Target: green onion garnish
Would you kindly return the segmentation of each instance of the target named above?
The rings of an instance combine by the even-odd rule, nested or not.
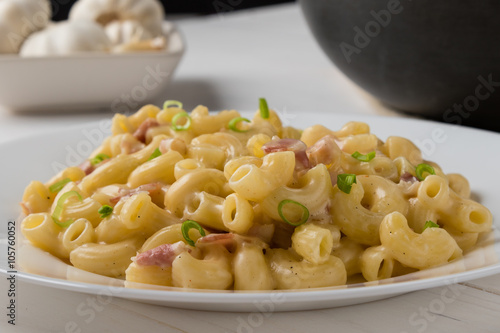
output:
[[[364,162],[368,162],[372,160],[376,155],[376,153],[377,152],[373,151],[365,155],[362,154],[357,151],[350,155],[360,161]]]
[[[246,132],[249,130],[244,130],[238,129],[237,125],[238,123],[243,121],[249,123],[250,121],[249,119],[242,117],[235,117],[237,118],[233,118],[228,124],[229,129],[236,132]]]
[[[181,109],[183,108],[183,103],[179,101],[173,100],[168,100],[164,102],[163,109],[166,109],[170,107],[174,106]]]
[[[435,175],[435,171],[433,167],[425,163],[423,163],[416,166],[416,176],[418,180],[422,181],[426,178],[423,175],[425,172],[431,174],[431,175]]]
[[[96,165],[100,163],[106,159],[110,159],[110,156],[109,156],[105,154],[101,153],[99,154],[98,154],[94,157],[90,159],[90,163],[93,165]]]
[[[187,130],[190,128],[191,124],[191,118],[187,112],[181,112],[177,114],[172,118],[172,129],[176,131],[180,131]],[[177,121],[182,118],[186,118],[186,123],[183,125],[177,125]]]
[[[153,159],[162,155],[162,154],[159,148],[156,148],[149,158],[148,161],[152,160]]]
[[[429,220],[425,222],[423,230],[427,229],[428,228],[439,228],[439,225],[435,223],[434,222]]]
[[[181,231],[184,238],[187,243],[192,246],[195,246],[195,242],[189,237],[189,230],[194,228],[200,232],[201,236],[205,236],[206,235],[204,229],[195,221],[191,220],[187,220],[182,223],[181,227]]]
[[[104,205],[99,208],[98,212],[100,215],[100,217],[104,219],[105,218],[112,214],[114,208],[108,205]]]
[[[60,196],[57,203],[52,216],[54,223],[64,228],[68,227],[70,225],[75,221],[71,219],[70,219],[64,222],[62,222],[59,220],[61,216],[63,209],[64,202],[69,198],[75,196],[81,201],[83,200],[80,194],[76,191],[68,191]]]
[[[285,199],[280,202],[278,206],[278,212],[281,218],[287,223],[293,226],[298,226],[308,221],[309,215],[309,210],[305,206],[300,203],[293,200]],[[292,204],[297,206],[302,209],[302,215],[300,220],[296,222],[293,222],[289,220],[285,216],[283,212],[283,207],[288,204]]]
[[[56,193],[60,191],[67,183],[71,182],[71,180],[70,178],[66,178],[62,180],[55,183],[49,187],[49,191],[53,193]]]
[[[261,118],[266,119],[270,118],[269,117],[269,110],[267,102],[265,98],[260,98],[259,101],[259,106]]]
[[[357,183],[355,174],[339,174],[337,177],[337,185],[339,189],[345,193],[349,194],[354,183]]]

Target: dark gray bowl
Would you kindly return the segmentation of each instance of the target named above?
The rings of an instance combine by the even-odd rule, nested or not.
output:
[[[496,112],[500,105],[500,0],[463,0],[458,2],[429,0],[301,0],[300,4],[311,30],[326,54],[345,75],[383,103],[398,110],[417,114],[455,124],[464,124],[499,130],[500,126],[496,121]]]

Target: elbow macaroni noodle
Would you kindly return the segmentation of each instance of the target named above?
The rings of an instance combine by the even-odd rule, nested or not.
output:
[[[22,232],[32,244],[84,270],[133,282],[184,288],[251,290],[295,289],[344,285],[350,277],[361,276],[368,281],[383,279],[448,263],[474,247],[480,234],[491,231],[493,217],[487,208],[470,199],[470,186],[466,178],[458,174],[445,174],[435,163],[423,160],[420,150],[408,139],[393,136],[382,142],[363,122],[350,122],[335,132],[319,124],[300,130],[282,125],[276,112],[270,110],[267,118],[259,109],[250,121],[244,123],[230,122],[241,115],[234,109],[211,114],[205,106],[199,106],[187,114],[180,104],[162,109],[149,104],[130,116],[118,114],[113,118],[112,133],[91,156],[94,164],[88,171],[81,167],[68,167],[46,183],[34,180],[26,188],[21,202],[26,216],[21,225]],[[356,174],[355,182],[349,184],[339,183],[341,174]],[[200,228],[182,229],[186,220],[195,221]],[[428,167],[423,175],[418,169],[423,163]],[[364,159],[354,152],[372,156]]]

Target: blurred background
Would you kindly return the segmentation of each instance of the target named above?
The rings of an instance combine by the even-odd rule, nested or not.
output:
[[[265,91],[269,96],[282,94],[283,104],[289,103],[289,94],[294,96],[294,108],[300,108],[299,96],[306,108],[310,107],[309,99],[318,100],[316,109],[326,108],[329,99],[345,112],[362,112],[404,116],[416,116],[454,124],[473,126],[500,131],[497,112],[500,107],[500,94],[494,92],[500,85],[499,39],[495,33],[500,27],[500,22],[495,15],[500,9],[500,1],[488,1],[462,0],[459,6],[441,4],[431,0],[407,3],[392,14],[387,10],[387,0],[356,1],[344,0],[159,0],[168,19],[178,25],[189,46],[179,71],[177,82],[169,87],[169,91],[181,97],[193,89],[198,91],[197,102],[207,104],[216,109],[227,107],[227,99],[238,95],[231,102],[244,108],[251,103],[249,91]],[[77,0],[45,0],[51,2],[54,21],[66,20],[71,9]],[[11,81],[0,87],[2,106],[7,105],[27,108],[25,100],[4,92],[14,87]],[[28,75],[34,71],[22,65],[19,69],[5,65],[2,77]],[[62,68],[66,62],[62,59],[51,71],[44,67],[44,73],[65,72]],[[291,70],[299,79],[277,85],[271,83],[292,75]],[[230,83],[230,79],[253,84],[244,90]],[[351,96],[346,105],[339,104],[338,96]],[[34,89],[49,101],[60,100]],[[83,87],[89,91],[92,87],[83,79]],[[31,96],[38,111],[40,100],[34,102],[38,97]],[[254,50],[267,48],[270,52],[264,54]],[[136,73],[141,76],[144,68],[141,64]],[[8,19],[0,18],[0,33],[3,24]],[[90,94],[106,95],[98,89]],[[150,61],[141,55],[137,61]],[[307,84],[306,77],[317,85]],[[94,78],[91,70],[85,75]],[[134,71],[128,66],[128,75]]]
[[[160,0],[163,4],[166,14],[201,14],[199,15],[219,13],[227,11],[239,10],[243,9],[289,2],[295,2],[295,0],[233,0],[229,1],[207,0]],[[53,20],[57,21],[67,19],[68,14],[71,7],[77,0],[51,0],[53,11]]]

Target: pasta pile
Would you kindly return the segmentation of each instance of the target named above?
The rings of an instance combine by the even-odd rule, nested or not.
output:
[[[384,279],[448,263],[476,244],[479,234],[491,231],[492,217],[488,209],[471,199],[468,181],[461,175],[444,173],[437,164],[423,160],[420,150],[409,140],[393,136],[383,142],[371,133],[368,125],[361,122],[349,122],[336,132],[319,124],[302,130],[283,126],[276,112],[268,109],[266,101],[261,98],[259,109],[251,120],[243,118],[235,109],[212,114],[202,105],[187,113],[178,101],[167,101],[162,109],[148,104],[130,116],[115,114],[112,123],[112,133],[83,165],[66,168],[48,182],[32,181],[25,190],[22,205],[26,215],[21,227],[23,235],[34,245],[83,270],[128,281],[181,288],[252,290],[297,289],[344,285],[349,277],[361,276],[368,281]]]

